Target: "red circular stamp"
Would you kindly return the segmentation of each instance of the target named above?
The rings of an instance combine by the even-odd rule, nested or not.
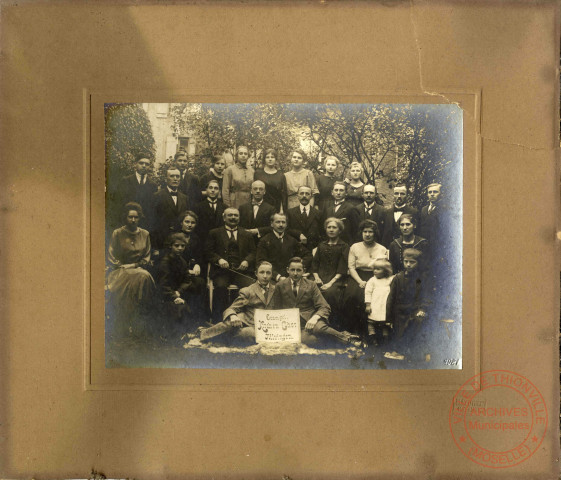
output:
[[[528,379],[514,372],[503,370],[493,370],[484,372],[471,378],[463,384],[454,396],[449,415],[449,425],[455,443],[465,456],[477,464],[491,468],[508,468],[519,464],[531,457],[543,442],[548,422],[547,408],[542,394]]]

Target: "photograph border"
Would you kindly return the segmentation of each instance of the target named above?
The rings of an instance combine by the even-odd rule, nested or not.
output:
[[[429,94],[384,93],[373,95],[336,95],[260,94],[244,93],[229,95],[223,93],[198,95],[181,92],[91,92],[84,88],[83,94],[84,116],[84,217],[84,247],[87,260],[84,323],[84,390],[173,390],[206,391],[381,391],[452,390],[480,371],[481,269],[482,207],[481,188],[480,91],[451,91]],[[104,128],[103,104],[108,103],[132,103],[337,103],[456,104],[463,110],[463,200],[462,345],[462,369],[451,370],[379,370],[238,369],[168,368],[105,368],[103,267],[104,263],[105,213],[104,197],[105,177]],[[466,262],[468,252],[472,252],[473,262]]]

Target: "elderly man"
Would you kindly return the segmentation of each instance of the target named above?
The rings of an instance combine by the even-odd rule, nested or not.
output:
[[[286,309],[295,308],[299,309],[302,332],[302,343],[313,344],[317,343],[317,337],[330,338],[339,342],[359,347],[362,345],[358,336],[345,332],[340,332],[327,325],[331,309],[323,297],[318,287],[314,281],[303,278],[305,271],[302,258],[294,257],[288,260],[286,269],[289,277],[282,280],[277,284],[273,297],[273,305],[275,309]]]
[[[384,225],[381,242],[387,249],[392,241],[400,237],[401,233],[398,222],[403,213],[412,214],[415,218],[415,223],[417,223],[418,211],[416,208],[407,204],[407,187],[404,185],[397,185],[394,189],[394,204],[386,210],[383,223]]]
[[[248,230],[255,237],[260,237],[270,232],[270,218],[275,212],[275,208],[263,200],[266,192],[266,187],[264,182],[257,180],[252,183],[251,188],[251,201],[242,205],[239,207],[240,215],[240,226]]]
[[[152,247],[158,250],[164,247],[164,243],[168,235],[173,232],[176,225],[179,214],[187,209],[188,205],[187,197],[178,190],[181,178],[181,174],[179,168],[175,166],[169,166],[166,172],[166,185],[152,196],[152,207],[150,217],[151,228],[150,228]]]
[[[349,214],[352,234],[354,243],[362,241],[361,231],[359,233],[358,225],[365,220],[373,220],[377,225],[380,232],[383,232],[385,212],[383,207],[376,203],[376,186],[368,184],[364,186],[362,194],[363,203],[354,207]]]
[[[255,245],[252,235],[244,229],[239,227],[239,211],[234,208],[226,208],[223,214],[224,226],[211,230],[208,235],[205,247],[205,258],[211,265],[210,277],[213,281],[215,287],[213,303],[213,319],[220,321],[223,312],[228,303],[228,296],[227,287],[233,284],[239,287],[249,286],[254,280],[248,274],[251,270],[255,261]]]

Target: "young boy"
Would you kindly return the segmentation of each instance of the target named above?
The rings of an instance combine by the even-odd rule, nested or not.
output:
[[[428,309],[430,305],[430,291],[429,278],[419,270],[418,265],[422,253],[415,249],[406,249],[403,253],[403,262],[405,270],[395,275],[390,287],[390,292],[388,297],[386,319],[393,324],[394,340],[396,345],[409,351],[420,348],[424,342],[420,334],[423,323],[428,320]]]
[[[328,325],[328,320],[331,310],[330,306],[323,297],[316,283],[303,277],[305,271],[302,258],[294,257],[289,260],[287,270],[289,278],[282,279],[276,286],[273,301],[274,309],[281,309],[298,308],[300,312],[300,319],[302,331],[302,343],[313,344],[317,341],[316,337],[331,338],[340,342],[358,347],[362,345],[358,336],[345,332],[338,331]]]
[[[240,290],[238,296],[231,306],[224,311],[223,316],[223,321],[209,328],[200,328],[198,332],[200,339],[203,341],[228,333],[242,340],[254,342],[255,338],[254,315],[255,309],[266,309],[271,308],[271,305],[275,286],[270,283],[272,275],[272,264],[266,261],[262,261],[257,267],[256,272],[257,281],[251,285]]]
[[[187,237],[182,233],[174,233],[169,236],[168,241],[170,249],[161,261],[159,265],[158,286],[164,301],[165,310],[171,321],[173,330],[184,328],[193,329],[201,319],[198,311],[201,305],[195,305],[194,301],[192,306],[187,303],[191,292],[199,288],[190,278],[188,263],[181,257],[187,245]]]

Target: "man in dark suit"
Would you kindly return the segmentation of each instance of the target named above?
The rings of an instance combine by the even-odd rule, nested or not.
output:
[[[162,249],[167,236],[175,230],[179,214],[187,209],[188,204],[186,196],[178,190],[181,175],[179,169],[174,166],[170,166],[166,172],[166,185],[153,195],[150,219],[151,228],[150,229],[152,247],[157,250]]]
[[[345,183],[337,181],[334,184],[332,191],[332,195],[333,199],[325,205],[324,214],[323,213],[322,224],[323,224],[327,218],[334,217],[343,221],[344,229],[340,237],[340,238],[351,246],[353,237],[351,232],[350,213],[353,208],[353,204],[345,200],[347,187]]]
[[[276,213],[271,218],[271,226],[273,231],[262,237],[258,244],[256,258],[258,263],[264,260],[271,262],[273,266],[273,280],[277,282],[282,279],[286,271],[286,267],[289,259],[295,256],[303,257],[306,265],[310,267],[312,258],[311,255],[305,247],[294,238],[286,233],[287,225],[286,214]]]
[[[277,284],[273,297],[273,308],[282,309],[299,308],[300,322],[302,330],[302,343],[312,344],[316,343],[318,337],[325,337],[356,346],[362,346],[359,337],[346,332],[340,332],[327,325],[331,309],[322,295],[316,283],[303,277],[305,271],[302,258],[294,257],[288,260],[287,272],[289,277],[282,280]]]
[[[205,243],[210,231],[224,225],[223,212],[224,214],[224,205],[222,201],[219,197],[221,190],[219,182],[216,180],[210,180],[205,187],[206,189],[207,195],[206,199],[197,204],[194,210],[198,217],[198,220],[195,232],[203,244]]]
[[[130,202],[135,202],[141,205],[146,216],[151,208],[152,197],[158,188],[156,183],[148,177],[148,175],[151,165],[150,155],[145,153],[136,154],[134,167],[136,172],[120,179],[111,195],[108,207],[108,219],[114,228],[121,226],[119,221],[122,209],[124,205]],[[145,229],[149,226],[141,220],[139,226]]]
[[[249,341],[255,341],[255,337],[254,314],[256,309],[267,309],[272,308],[272,301],[275,285],[270,283],[272,275],[272,266],[269,262],[263,261],[256,268],[256,272],[257,281],[249,286],[241,289],[238,296],[230,306],[223,312],[223,321],[209,328],[199,329],[198,334],[202,341],[209,340],[223,334],[227,333],[232,334],[236,338]]]
[[[361,222],[368,219],[376,222],[379,231],[383,232],[384,219],[385,215],[385,211],[383,207],[377,204],[375,200],[376,196],[376,187],[373,185],[364,185],[362,196],[365,203],[363,203],[354,207],[349,214],[352,234],[354,243],[362,241],[362,237],[361,232],[358,231],[358,227]],[[379,242],[381,239],[377,239]]]
[[[407,204],[407,187],[404,185],[397,185],[394,189],[394,205],[386,210],[383,223],[384,225],[381,242],[387,249],[393,240],[401,236],[401,232],[398,223],[399,219],[403,213],[412,214],[415,218],[415,223],[418,224],[418,210],[414,207]]]
[[[320,214],[318,210],[310,206],[310,201],[312,197],[312,188],[305,186],[300,186],[297,194],[300,205],[292,208],[287,211],[287,221],[293,236],[299,239],[311,251],[317,246],[320,240],[322,230],[321,226],[322,224]]]
[[[189,208],[194,208],[202,199],[202,193],[198,178],[193,174],[188,171],[189,162],[186,154],[184,151],[180,151],[175,154],[174,159],[181,173],[181,178],[179,186],[179,190],[187,196]]]
[[[252,183],[251,190],[252,201],[241,205],[239,209],[240,213],[240,226],[248,230],[256,239],[263,236],[271,231],[270,222],[270,218],[275,212],[275,207],[263,201],[266,191],[266,187],[264,182],[257,180]]]
[[[444,210],[441,206],[441,184],[433,183],[427,186],[427,193],[429,204],[422,208],[421,212],[419,228],[418,234],[429,242],[429,246],[432,248],[438,244],[442,239],[442,234],[440,231],[440,218]]]
[[[233,285],[240,287],[249,286],[254,280],[249,275],[255,262],[255,243],[251,234],[244,229],[239,227],[239,210],[232,208],[226,208],[223,214],[224,226],[211,230],[208,235],[205,247],[205,258],[211,264],[210,277],[213,281],[214,289],[212,312],[214,321],[220,321],[224,310],[228,304],[228,286]]]

